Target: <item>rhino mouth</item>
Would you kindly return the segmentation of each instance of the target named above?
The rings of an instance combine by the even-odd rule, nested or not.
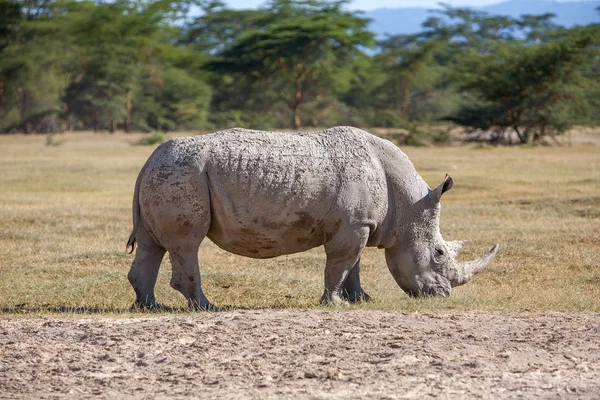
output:
[[[440,274],[437,278],[435,283],[426,283],[418,290],[407,289],[403,289],[409,296],[413,298],[442,297],[449,297],[451,289],[450,283],[444,278]]]
[[[445,297],[443,298],[449,297],[450,293],[450,289],[439,286],[428,286],[418,291],[408,290],[404,290],[410,297],[415,298],[440,297]]]

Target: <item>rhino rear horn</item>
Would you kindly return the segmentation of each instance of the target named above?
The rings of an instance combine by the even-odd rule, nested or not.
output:
[[[447,241],[446,243],[449,250],[453,258],[456,258],[466,243],[466,241],[464,240],[460,240],[458,241]]]

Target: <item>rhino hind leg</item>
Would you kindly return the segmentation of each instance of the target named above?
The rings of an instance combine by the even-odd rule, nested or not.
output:
[[[133,261],[127,278],[133,287],[136,294],[136,299],[132,308],[158,308],[155,296],[154,290],[160,265],[166,251],[163,247],[155,243],[142,228],[136,234],[136,240],[138,244],[135,257]]]
[[[208,301],[202,290],[198,258],[198,246],[195,246],[190,249],[182,251],[181,248],[175,250],[169,251],[169,254],[172,266],[172,276],[170,284],[174,289],[182,293],[188,301],[188,306],[197,310],[204,310],[217,311],[216,307]]]
[[[188,305],[196,309],[215,309],[202,292],[198,256],[198,251],[201,243],[207,235],[211,221],[209,192],[207,176],[190,167],[176,167],[167,165],[149,171],[145,181],[149,182],[146,186],[142,185],[142,189],[147,188],[147,193],[143,193],[142,210],[146,210],[147,221],[158,242],[167,250],[172,266],[172,277],[170,283],[171,287],[180,292],[188,301]]]
[[[361,286],[360,281],[360,258],[352,268],[347,277],[343,285],[342,292],[342,298],[346,300],[351,303],[361,302],[362,301],[370,301],[370,297],[364,290]]]

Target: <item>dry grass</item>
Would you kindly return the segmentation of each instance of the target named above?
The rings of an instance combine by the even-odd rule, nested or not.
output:
[[[449,299],[409,299],[395,284],[385,265],[382,250],[367,249],[361,265],[364,285],[375,301],[356,308],[408,311],[479,310],[516,311],[600,311],[600,146],[578,140],[572,147],[500,148],[483,147],[403,148],[430,186],[439,185],[447,171],[455,178],[455,187],[443,198],[442,233],[447,240],[469,239],[463,258],[475,258],[497,242],[501,244],[501,250],[490,268],[465,286],[455,289]],[[0,314],[52,312],[119,313],[126,311],[135,297],[126,277],[132,257],[125,253],[125,243],[131,228],[130,204],[135,179],[140,168],[154,147],[132,146],[140,135],[102,135],[80,133],[61,135],[62,144],[48,147],[44,136],[1,136],[0,144]],[[201,247],[203,286],[208,297],[218,305],[239,308],[315,308],[321,293],[324,258],[323,249],[267,260],[253,260],[226,253],[207,240]],[[185,311],[183,297],[169,287],[170,265],[165,257],[157,286],[157,299],[175,311]]]

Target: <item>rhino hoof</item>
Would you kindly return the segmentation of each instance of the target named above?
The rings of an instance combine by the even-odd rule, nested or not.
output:
[[[342,295],[342,297],[346,300],[351,303],[368,302],[372,299],[371,298],[365,291],[359,292],[352,292],[350,293],[346,291],[344,291]]]
[[[221,309],[213,304],[211,303],[200,303],[192,301],[189,301],[189,307],[193,309],[195,311],[202,311],[217,312],[221,311]]]
[[[129,310],[134,311],[159,311],[164,307],[155,301],[152,302],[148,302],[144,303],[134,302]]]
[[[349,306],[350,304],[345,297],[341,297],[337,296],[333,297],[329,297],[324,295],[321,299],[320,304],[322,306]]]

